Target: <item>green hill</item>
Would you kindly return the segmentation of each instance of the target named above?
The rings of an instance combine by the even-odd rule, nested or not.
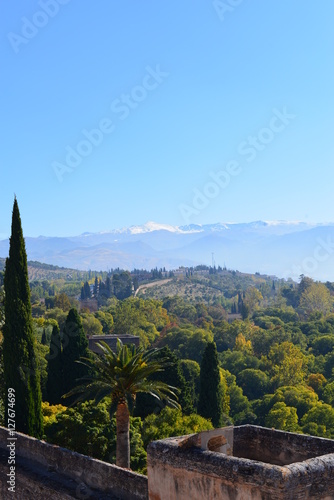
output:
[[[210,304],[218,303],[224,306],[228,300],[236,296],[239,292],[243,294],[252,287],[257,288],[264,297],[272,297],[284,283],[284,280],[279,280],[275,277],[264,275],[242,273],[238,271],[223,270],[212,273],[208,270],[195,271],[195,270],[191,272],[184,271],[170,279],[152,282],[148,285],[142,285],[138,291],[137,296],[143,298],[153,298],[159,300],[163,299],[164,297],[177,295],[190,302],[204,302]]]
[[[83,279],[87,272],[56,266],[45,264],[35,261],[28,261],[28,267],[29,281],[42,280],[52,280],[63,279],[66,281],[70,281],[79,279]],[[0,257],[0,271],[3,271],[5,266],[5,259]]]

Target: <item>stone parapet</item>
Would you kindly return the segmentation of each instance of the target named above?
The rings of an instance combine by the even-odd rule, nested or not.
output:
[[[28,436],[20,433],[15,432],[16,478],[17,489],[14,496],[8,490],[7,480],[6,476],[9,472],[7,443],[11,438],[7,429],[0,426],[0,483],[1,498],[17,498],[39,500],[56,500],[64,498],[95,499],[148,500],[147,477],[95,459]]]
[[[167,439],[151,443],[148,448],[148,474],[149,498],[153,500],[198,500],[215,498],[230,500],[295,500],[311,498],[318,500],[334,500],[334,441],[325,439],[246,425],[213,430],[194,435]]]

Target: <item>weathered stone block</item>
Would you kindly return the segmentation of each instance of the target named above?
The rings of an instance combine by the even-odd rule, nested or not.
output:
[[[334,500],[334,441],[326,439],[263,428],[256,426],[246,425],[213,430],[195,435],[167,439],[150,443],[148,450],[148,476],[149,498],[153,500],[197,500],[218,498],[224,500],[294,500],[311,498],[319,500]]]

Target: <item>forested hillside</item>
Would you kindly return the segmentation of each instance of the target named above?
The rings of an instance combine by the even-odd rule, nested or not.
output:
[[[298,284],[266,276],[243,274],[238,272],[212,268],[196,268],[167,273],[163,270],[99,273],[86,274],[81,281],[68,275],[54,280],[34,280],[30,282],[36,348],[40,365],[46,440],[111,462],[115,460],[115,421],[108,414],[106,401],[96,405],[88,401],[69,409],[66,399],[54,396],[48,378],[52,369],[54,378],[61,367],[50,366],[52,339],[58,328],[63,347],[66,342],[66,324],[70,310],[77,309],[84,333],[88,335],[121,334],[128,333],[139,336],[141,346],[161,348],[173,367],[159,375],[163,381],[179,389],[180,409],[172,409],[148,396],[138,395],[131,422],[131,468],[145,472],[146,447],[150,440],[168,436],[196,432],[216,425],[252,423],[287,430],[334,438],[334,311],[333,304],[334,284],[322,284],[302,275]],[[203,409],[204,380],[210,378],[204,354],[210,344],[213,349],[209,366],[216,364],[219,375],[214,392],[219,401],[219,415],[216,402],[206,402]],[[153,287],[139,289],[145,283],[156,283]],[[161,280],[167,278],[168,282],[161,285]]]

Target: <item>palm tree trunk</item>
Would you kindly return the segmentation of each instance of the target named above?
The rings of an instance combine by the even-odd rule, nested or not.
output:
[[[116,453],[116,465],[125,468],[130,468],[130,441],[129,430],[130,424],[129,415],[129,411],[126,403],[119,403],[117,407],[116,414],[116,430],[117,434]]]

